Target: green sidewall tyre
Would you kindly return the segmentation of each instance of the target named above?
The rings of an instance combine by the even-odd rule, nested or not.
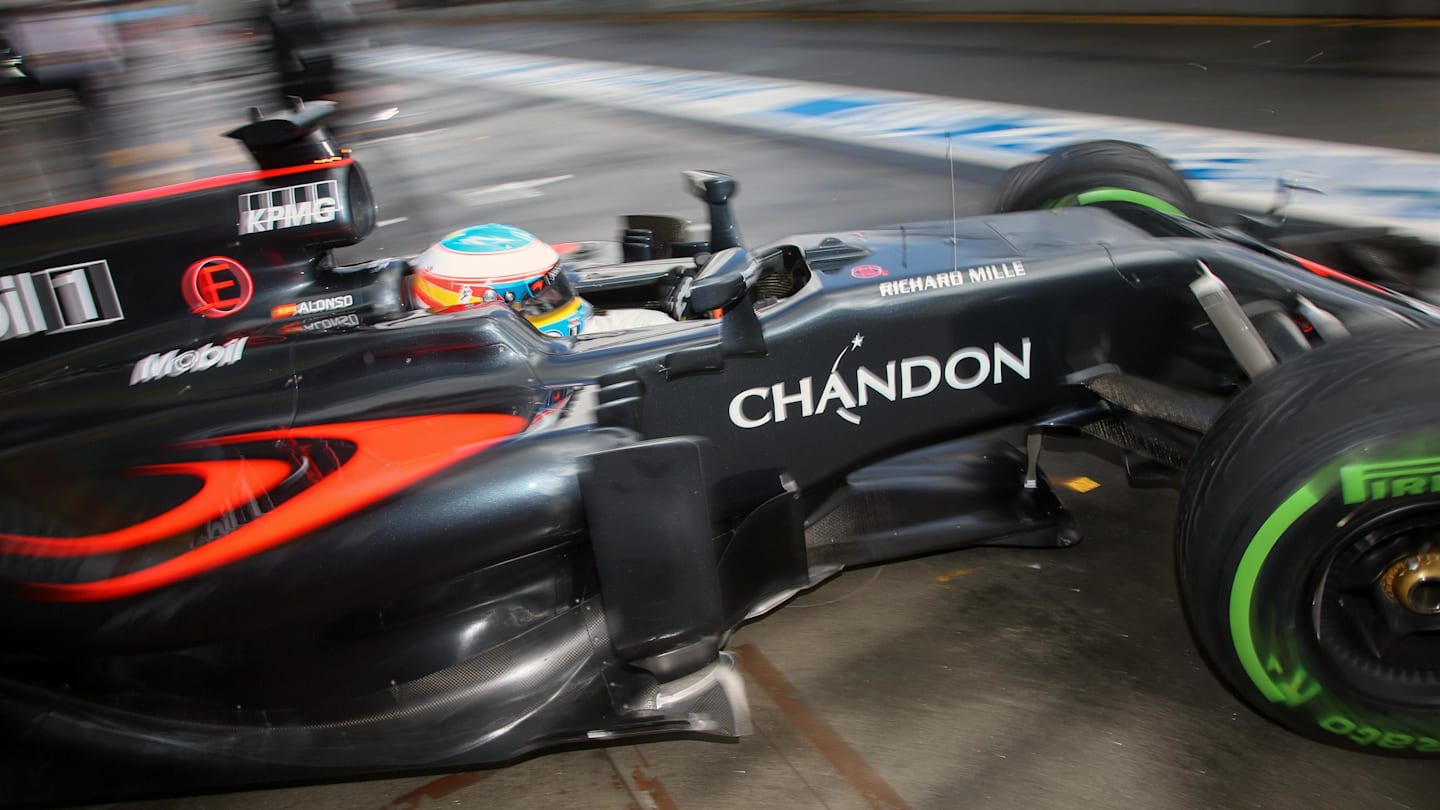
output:
[[[1186,476],[1177,531],[1179,579],[1185,608],[1199,646],[1218,676],[1260,713],[1301,734],[1332,745],[1373,753],[1440,758],[1440,647],[1422,648],[1419,659],[1400,664],[1368,653],[1354,629],[1353,606],[1384,598],[1378,587],[1351,583],[1366,566],[1385,566],[1412,543],[1430,543],[1422,529],[1440,526],[1440,419],[1433,403],[1440,397],[1440,340],[1428,333],[1408,332],[1352,339],[1314,351],[1278,368],[1241,394],[1205,436]]]
[[[1002,212],[1083,206],[1135,206],[1204,221],[1208,218],[1208,211],[1196,198],[1186,182],[1164,159],[1142,146],[1122,141],[1092,141],[1067,146],[1036,162],[1015,168],[1008,173],[993,201],[992,210]]]
[[[1185,213],[1175,206],[1156,196],[1128,189],[1114,188],[1097,188],[1074,195],[1074,204],[1082,206],[1089,205],[1101,205],[1109,203],[1120,203],[1137,205],[1161,212],[1178,216],[1185,216]]]

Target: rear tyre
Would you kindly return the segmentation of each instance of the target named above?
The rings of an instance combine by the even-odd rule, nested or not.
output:
[[[1362,336],[1316,350],[1283,365],[1239,395],[1203,439],[1188,470],[1179,513],[1178,570],[1184,605],[1200,648],[1222,680],[1263,715],[1296,732],[1332,745],[1364,752],[1440,758],[1440,417],[1440,342],[1429,332]]]
[[[1145,147],[1122,141],[1091,141],[1067,146],[1037,162],[1015,168],[1008,173],[996,196],[993,210],[1003,212],[1089,205],[1113,206],[1135,205],[1204,221],[1208,213],[1195,197],[1184,179],[1163,159]]]

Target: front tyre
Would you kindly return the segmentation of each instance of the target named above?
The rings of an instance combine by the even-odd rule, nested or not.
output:
[[[1082,206],[1136,206],[1203,221],[1208,220],[1209,212],[1196,198],[1183,177],[1158,155],[1143,146],[1123,141],[1105,140],[1072,144],[1049,154],[1039,161],[1014,168],[1006,176],[995,196],[992,207],[996,213]]]
[[[1279,367],[1238,396],[1204,437],[1188,471],[1179,513],[1178,566],[1183,601],[1199,646],[1219,676],[1245,700],[1282,726],[1322,742],[1359,751],[1440,759],[1440,341],[1429,331],[1359,337],[1321,348]]]

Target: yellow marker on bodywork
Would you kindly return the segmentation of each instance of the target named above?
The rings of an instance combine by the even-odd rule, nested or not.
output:
[[[1061,479],[1056,480],[1058,483],[1078,493],[1086,493],[1100,487],[1100,483],[1086,476],[1080,476],[1071,478]]]

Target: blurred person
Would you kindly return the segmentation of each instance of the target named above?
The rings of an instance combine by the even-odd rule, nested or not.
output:
[[[20,61],[20,68],[33,84],[40,89],[63,89],[71,91],[85,108],[93,111],[100,106],[99,90],[105,78],[124,69],[124,57],[120,37],[111,16],[104,9],[76,7],[73,3],[51,9],[37,8],[15,13],[8,26],[9,44]]]
[[[338,90],[334,54],[338,32],[355,21],[349,2],[342,0],[269,0],[261,27],[271,37],[271,50],[279,75],[283,95],[314,99],[330,95]]]
[[[102,154],[114,134],[107,101],[112,79],[125,68],[126,58],[117,26],[108,9],[70,2],[12,8],[4,22],[10,88],[26,92],[66,92],[80,105],[79,114],[21,116],[29,123],[16,131],[35,133],[16,147],[31,154],[25,164],[35,167],[35,186],[44,190],[44,202],[109,193],[111,179]],[[12,169],[7,179],[9,183],[22,182],[30,173]],[[53,149],[59,143],[73,148]]]

